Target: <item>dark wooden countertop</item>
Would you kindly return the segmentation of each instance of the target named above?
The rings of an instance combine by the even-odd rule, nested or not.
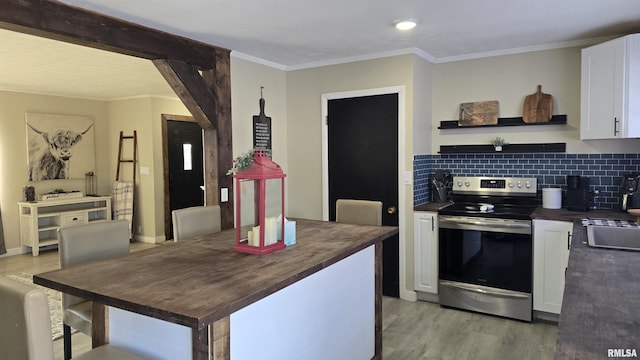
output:
[[[398,233],[398,227],[363,226],[310,220],[297,220],[297,244],[267,255],[259,256],[233,252],[235,229],[164,245],[132,253],[125,257],[100,261],[40,274],[34,276],[35,283],[100,303],[194,328],[199,329],[343,259],[367,247]]]
[[[640,353],[640,252],[592,248],[587,245],[586,230],[581,224],[580,220],[574,220],[573,237],[565,283],[564,297],[559,321],[555,360],[583,360],[608,358],[608,349],[635,349],[636,353]]]

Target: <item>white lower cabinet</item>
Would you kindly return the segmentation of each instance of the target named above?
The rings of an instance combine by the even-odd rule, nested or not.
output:
[[[437,212],[414,212],[414,280],[415,290],[418,291],[433,294],[437,294],[438,286],[438,243]]]
[[[569,222],[544,220],[533,220],[533,266],[533,310],[556,314],[560,314],[565,282],[565,274],[568,262],[573,223]]]

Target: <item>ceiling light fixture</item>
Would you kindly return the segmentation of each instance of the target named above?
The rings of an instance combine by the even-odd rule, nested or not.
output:
[[[399,30],[400,30],[404,31],[413,29],[417,24],[418,20],[411,18],[413,19],[408,19],[398,20],[394,22],[394,26]]]

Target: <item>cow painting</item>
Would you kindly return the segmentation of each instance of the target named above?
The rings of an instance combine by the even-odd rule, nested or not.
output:
[[[70,179],[71,163],[76,149],[83,141],[83,139],[92,128],[93,124],[84,125],[79,131],[75,130],[71,127],[67,127],[59,126],[55,127],[32,124],[28,122],[27,125],[29,134],[29,158],[28,181],[35,181],[61,179]],[[77,178],[82,176],[86,172],[94,170],[93,169],[78,169],[84,172],[75,172],[73,177]],[[81,151],[76,151],[82,157],[87,155]],[[93,139],[90,139],[91,147],[93,147]]]

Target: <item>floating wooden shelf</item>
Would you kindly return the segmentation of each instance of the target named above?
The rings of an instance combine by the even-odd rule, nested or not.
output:
[[[525,123],[522,117],[518,117],[498,118],[498,123],[496,124],[479,125],[463,126],[458,126],[458,120],[451,120],[441,121],[438,129],[460,129],[473,128],[494,127],[517,126],[549,125],[562,125],[567,123],[567,115],[553,115],[551,120],[547,122],[535,123]]]
[[[489,144],[485,145],[441,145],[439,153],[442,154],[453,154],[476,153],[492,153],[496,154],[511,153],[531,153],[566,152],[566,143],[539,143],[537,144],[513,144],[503,145],[502,151],[495,151],[494,146]]]

